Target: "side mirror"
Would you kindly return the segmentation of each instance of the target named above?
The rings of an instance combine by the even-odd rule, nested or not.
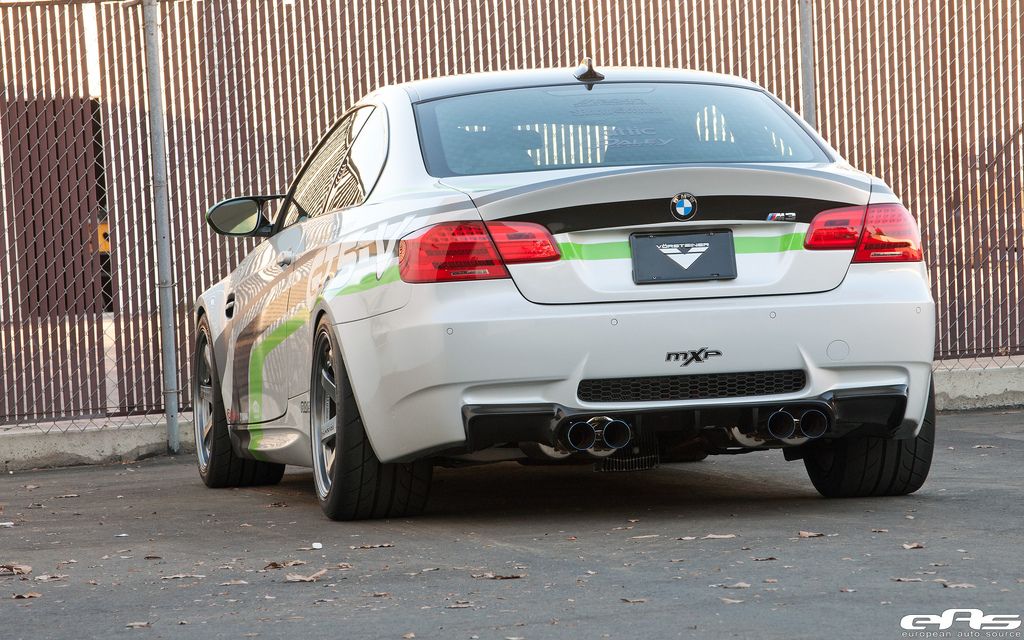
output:
[[[258,237],[270,235],[273,225],[265,211],[268,203],[283,199],[285,195],[271,195],[269,196],[249,196],[232,198],[219,202],[209,209],[206,215],[207,222],[218,234],[230,236],[253,236]]]

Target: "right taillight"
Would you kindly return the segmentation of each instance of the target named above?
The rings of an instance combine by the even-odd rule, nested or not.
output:
[[[914,262],[922,260],[922,251],[920,230],[912,215],[899,203],[869,204],[865,219],[863,232],[853,258],[853,263],[902,262]]]
[[[922,256],[920,232],[915,220],[900,203],[879,203],[865,207],[855,206],[822,211],[814,217],[806,234],[804,245],[807,250],[854,250],[853,263],[864,263],[922,261]]]

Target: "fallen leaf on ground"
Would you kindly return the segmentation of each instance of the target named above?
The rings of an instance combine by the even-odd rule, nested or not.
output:
[[[412,632],[407,632],[409,633],[403,633],[401,637],[406,640],[411,640],[415,638],[416,638],[416,634]]]
[[[131,622],[126,624],[126,628],[132,629],[151,628],[151,623],[147,621],[138,621],[136,622]]]
[[[942,587],[949,588],[965,588],[963,589],[972,588],[976,588],[974,584],[966,583],[952,583],[944,582]]]
[[[81,496],[78,494],[70,493],[72,494],[66,494],[62,495],[54,496],[54,499],[64,499],[77,498]]]
[[[636,604],[645,603],[647,599],[641,598],[621,598],[621,601],[628,604]]]
[[[455,603],[447,605],[446,608],[452,609],[471,608],[473,604],[469,601],[458,600]]]
[[[633,536],[629,539],[635,540],[655,538],[660,537],[660,534],[648,534],[646,535]]]
[[[39,485],[27,484],[22,486],[24,487],[22,488],[29,490],[33,490],[39,487],[37,486]]]
[[[777,584],[779,580],[772,578],[767,578],[763,580],[764,583],[769,584]]]
[[[744,601],[745,600],[723,597],[718,598],[724,603],[727,604],[734,604],[743,603]]]
[[[735,534],[712,534],[714,533],[705,535],[702,539],[729,539],[737,537]]]
[[[773,556],[769,556],[765,557],[756,557],[752,558],[755,562],[773,561],[777,560],[777,558]]]
[[[206,577],[205,575],[195,574],[173,574],[175,575],[165,576],[161,577],[161,580],[190,579],[201,579]]]
[[[973,445],[973,447],[971,448],[978,449],[992,449],[997,447],[995,445],[983,444],[976,444],[978,445]]]
[[[42,596],[42,594],[37,592],[30,592],[32,591],[21,594],[14,594],[13,597],[15,599],[29,599],[38,598]]]
[[[220,583],[219,586],[225,586],[246,585],[250,584],[247,581],[239,579],[235,579]]]
[[[32,567],[28,565],[18,564],[10,563],[12,564],[0,564],[0,576],[7,575],[26,575],[32,572]]]
[[[285,578],[285,582],[317,582],[321,577],[327,573],[327,569],[322,569],[308,576],[304,576],[300,574],[294,573],[287,574]]]
[[[745,589],[750,587],[751,585],[748,583],[741,581],[731,585],[720,585],[724,588],[729,589]]]
[[[694,536],[684,536],[682,537],[677,537],[676,540],[685,541],[689,541],[698,539]]]
[[[905,543],[901,546],[906,550],[919,549],[925,549],[925,544],[918,542],[914,542],[912,543]]]
[[[289,567],[298,566],[306,564],[306,562],[301,560],[288,560],[283,562],[273,561],[267,564],[264,568],[264,570],[273,569],[279,569]]]
[[[894,577],[890,580],[897,582],[923,582],[922,578],[895,577]]]
[[[485,573],[471,574],[471,577],[477,579],[506,580],[519,579],[524,577],[524,574],[496,574],[492,572],[483,572]]]
[[[889,531],[888,529],[882,528],[875,528],[871,529],[871,532],[876,533],[888,533]]]
[[[5,522],[0,522],[0,528],[13,528],[16,524],[12,521],[3,521]]]
[[[42,574],[34,578],[35,581],[46,582],[51,582],[63,580],[69,576],[62,574]]]
[[[353,566],[349,563],[345,562],[341,562],[337,564],[337,568],[340,570],[351,570]]]
[[[797,533],[799,538],[811,538],[824,537],[824,533],[808,531],[801,530]]]
[[[162,557],[157,555],[148,555],[144,556],[145,561],[146,560],[158,560],[162,559]]]
[[[845,587],[838,589],[842,593],[852,593],[856,591],[856,589],[849,588]]]
[[[373,544],[366,544],[355,546],[348,547],[353,550],[359,549],[361,550],[383,548],[390,548],[396,546],[392,543],[377,543]]]
[[[267,505],[268,508],[274,508],[287,507],[287,504],[283,502],[275,502]]]
[[[675,559],[670,559],[670,563],[678,563],[683,562],[686,560],[682,558],[673,558]]]

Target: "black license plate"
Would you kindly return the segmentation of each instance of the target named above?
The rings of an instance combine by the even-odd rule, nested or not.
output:
[[[635,284],[648,284],[733,279],[737,277],[732,230],[713,230],[708,231],[666,234],[632,234],[630,240],[633,268],[633,276]]]

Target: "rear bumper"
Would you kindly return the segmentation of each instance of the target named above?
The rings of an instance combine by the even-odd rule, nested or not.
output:
[[[911,437],[916,433],[917,422],[905,419],[908,388],[902,384],[888,387],[870,387],[830,391],[818,397],[789,403],[770,403],[732,406],[714,405],[693,405],[676,408],[653,408],[625,411],[593,411],[555,405],[473,405],[462,407],[463,421],[466,435],[465,451],[477,451],[505,442],[537,442],[554,447],[558,446],[558,432],[570,422],[591,417],[596,413],[659,431],[686,431],[700,435],[721,448],[749,446],[780,446],[803,443],[794,439],[790,442],[762,438],[764,421],[773,412],[795,406],[820,409],[830,417],[831,424],[824,439],[854,436],[873,436],[895,438]]]
[[[915,435],[925,412],[931,375],[934,341],[934,309],[922,264],[853,266],[840,288],[824,293],[767,297],[577,305],[537,305],[524,300],[510,280],[433,285],[392,284],[411,288],[409,303],[399,310],[336,326],[369,439],[381,461],[407,460],[444,449],[477,447],[513,439],[487,433],[491,430],[536,428],[550,431],[552,417],[560,414],[620,415],[704,409],[777,407],[802,401],[833,402],[838,424],[849,424],[851,432],[869,425],[897,438]],[[807,381],[800,390],[750,396],[648,401],[587,402],[579,399],[579,383],[588,379],[793,370],[805,371]],[[703,348],[721,351],[722,355],[686,365],[668,359],[666,354]],[[877,389],[905,389],[903,401],[883,400]]]

